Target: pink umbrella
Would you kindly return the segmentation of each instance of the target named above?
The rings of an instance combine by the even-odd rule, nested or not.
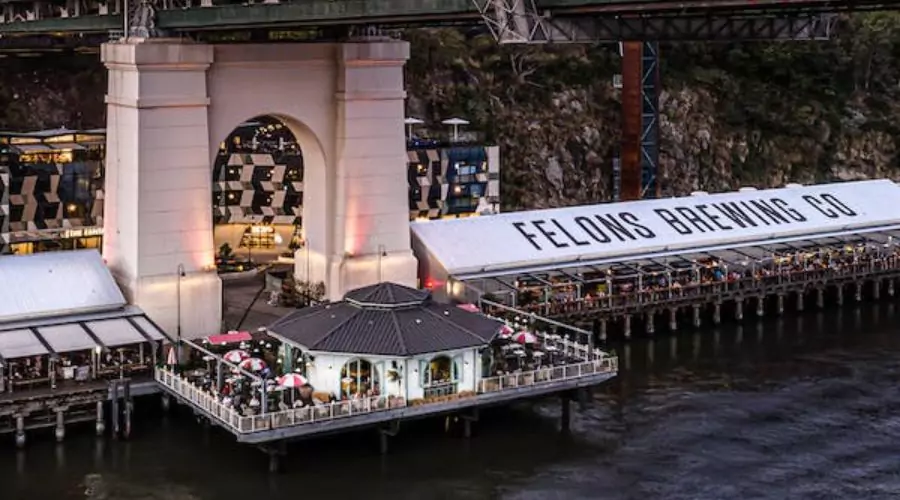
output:
[[[174,346],[171,346],[168,351],[166,364],[170,366],[173,366],[177,364],[177,358]]]
[[[249,358],[242,361],[239,366],[244,370],[253,371],[261,371],[266,368],[266,363],[262,360],[258,358]]]
[[[308,384],[308,380],[304,377],[298,374],[288,374],[278,378],[277,382],[279,386],[294,388],[302,387]]]
[[[461,304],[456,305],[458,308],[468,312],[477,313],[481,312],[481,311],[477,305],[470,303],[465,303]]]
[[[509,338],[513,333],[514,332],[512,328],[507,325],[503,324],[498,331],[498,336],[501,338]]]
[[[531,333],[526,331],[522,331],[513,336],[513,340],[518,343],[523,344],[533,344],[537,342],[537,337]]]
[[[240,363],[251,357],[246,351],[240,350],[232,350],[228,352],[223,356],[223,360],[233,363]]]

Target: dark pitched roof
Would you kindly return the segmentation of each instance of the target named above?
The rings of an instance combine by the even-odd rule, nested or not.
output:
[[[267,329],[274,335],[304,346],[309,350],[318,351],[397,356],[407,356],[487,345],[503,324],[479,313],[472,313],[451,305],[433,302],[429,292],[414,289],[392,283],[381,283],[348,292],[343,301],[303,309],[293,312],[271,324]]]

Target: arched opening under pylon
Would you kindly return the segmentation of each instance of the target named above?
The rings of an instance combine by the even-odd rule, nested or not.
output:
[[[215,245],[217,249],[217,264],[221,273],[248,270],[258,265],[292,258],[294,251],[302,246],[304,160],[302,151],[295,135],[285,123],[273,116],[259,116],[240,124],[221,142],[213,164],[213,189],[212,198]]]

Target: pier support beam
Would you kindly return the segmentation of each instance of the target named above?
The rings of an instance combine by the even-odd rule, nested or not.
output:
[[[63,442],[65,438],[65,418],[64,416],[65,408],[55,408],[56,416],[56,425],[54,434],[57,442]]]
[[[881,281],[877,279],[873,281],[872,288],[872,295],[874,300],[880,300]]]
[[[16,415],[16,424],[15,443],[18,448],[24,448],[26,441],[26,437],[24,420],[25,416],[23,415]]]
[[[646,313],[646,333],[649,335],[653,335],[655,332],[655,312],[651,310]]]
[[[172,401],[170,395],[164,392],[161,395],[161,403],[162,409],[166,412],[170,411]]]
[[[756,302],[756,316],[759,317],[763,317],[764,315],[765,297],[763,296],[758,296]]]
[[[389,437],[395,437],[399,432],[400,422],[397,420],[393,420],[388,426],[379,428],[380,453],[383,455],[387,454],[389,450]]]
[[[479,420],[479,414],[477,408],[473,408],[470,413],[465,413],[460,416],[463,423],[463,434],[466,439],[471,438],[472,432],[472,424]]]
[[[625,315],[623,320],[624,326],[623,324],[624,337],[626,340],[631,339],[631,315]]]
[[[816,291],[816,304],[819,309],[825,308],[824,307],[824,289],[820,288],[819,287]]]
[[[784,295],[782,294],[778,294],[777,297],[777,314],[781,316],[784,312]]]
[[[111,411],[112,427],[113,439],[119,439],[120,429],[119,385],[115,380],[111,385]]]
[[[894,279],[889,279],[888,281],[887,292],[889,297],[894,297],[895,293],[895,288]]]
[[[862,282],[856,282],[855,287],[855,301],[857,302],[861,302],[862,300],[862,292],[863,286]]]
[[[799,291],[798,293],[797,291],[797,303],[796,307],[798,312],[802,312],[804,310],[805,304],[805,295],[803,291]]]
[[[95,428],[97,436],[101,436],[105,433],[104,403],[101,400],[96,403],[96,423]]]
[[[677,313],[677,309],[672,307],[669,311],[669,327],[670,331],[674,332],[678,330]]]
[[[743,310],[743,299],[737,299],[735,302],[735,318],[738,322],[739,321],[743,320],[744,315]]]
[[[838,306],[842,306],[844,305],[844,301],[843,286],[839,284],[836,289],[837,293],[837,304]]]
[[[570,430],[571,420],[571,396],[567,393],[563,393],[560,398],[561,406],[561,431],[567,434]]]
[[[608,324],[606,319],[600,319],[598,327],[599,331],[598,335],[600,341],[605,343],[607,341],[608,331]]]
[[[714,325],[718,325],[721,324],[721,303],[715,303],[714,306],[713,312],[713,316],[712,320]]]
[[[130,438],[132,427],[132,414],[133,402],[131,394],[130,380],[125,380],[123,388],[123,411],[124,415],[123,437],[126,439]]]
[[[701,325],[701,311],[700,306],[695,305],[692,309],[692,313],[693,327],[698,329]]]

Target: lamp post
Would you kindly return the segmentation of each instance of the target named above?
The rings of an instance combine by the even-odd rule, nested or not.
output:
[[[378,273],[377,277],[378,279],[378,283],[382,283],[382,259],[387,256],[386,251],[384,245],[378,245],[377,252],[378,250]]]
[[[177,321],[176,337],[179,344],[180,345],[182,335],[181,314],[181,285],[182,279],[185,275],[184,264],[178,264],[177,269],[176,301],[177,301],[176,307]]]
[[[305,279],[306,283],[305,290],[305,306],[309,307],[311,303],[311,299],[310,290],[311,286],[310,271],[310,244],[308,240],[305,240],[306,258],[306,268]]]

